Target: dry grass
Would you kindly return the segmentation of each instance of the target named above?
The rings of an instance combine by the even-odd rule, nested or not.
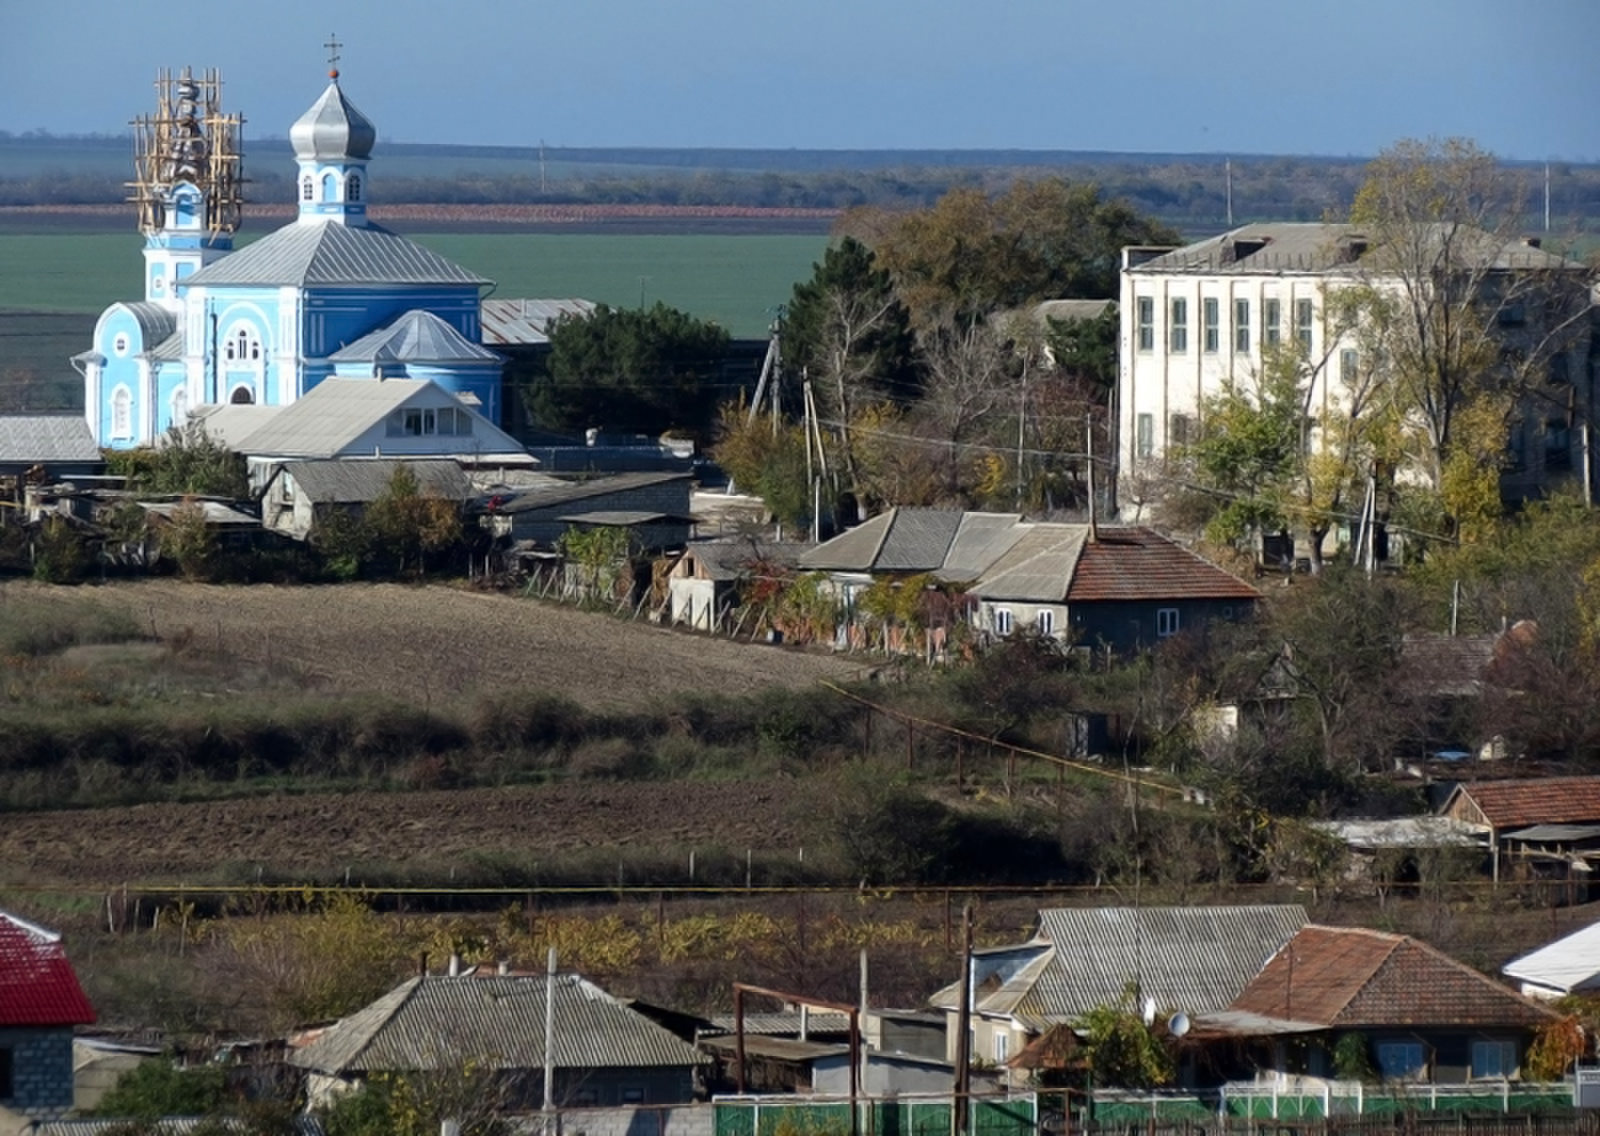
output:
[[[165,641],[189,644],[274,670],[294,669],[311,685],[346,693],[376,693],[410,700],[419,706],[451,704],[491,692],[534,689],[560,694],[592,709],[641,708],[686,692],[743,694],[770,687],[801,688],[825,678],[839,680],[860,672],[859,662],[780,648],[708,638],[508,596],[480,594],[447,587],[363,584],[311,587],[222,587],[149,579],[85,590],[13,583],[0,587],[0,602],[15,597],[70,605],[90,597],[101,607],[130,618],[142,632]]]

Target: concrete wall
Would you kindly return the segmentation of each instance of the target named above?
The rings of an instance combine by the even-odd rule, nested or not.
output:
[[[72,1032],[70,1028],[48,1029],[0,1029],[0,1050],[9,1051],[11,1074],[10,1095],[0,1096],[0,1107],[39,1119],[53,1118],[73,1107],[74,1083]]]
[[[714,1108],[708,1102],[688,1105],[568,1109],[559,1114],[559,1136],[714,1136]],[[538,1117],[523,1118],[516,1127],[523,1132],[539,1132],[543,1130]]]

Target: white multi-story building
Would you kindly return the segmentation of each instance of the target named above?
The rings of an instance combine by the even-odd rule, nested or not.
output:
[[[1284,223],[1246,226],[1181,248],[1125,248],[1120,299],[1120,361],[1116,404],[1118,505],[1130,517],[1143,501],[1142,481],[1159,482],[1164,456],[1193,438],[1206,400],[1221,393],[1230,378],[1243,381],[1261,373],[1264,350],[1280,345],[1299,345],[1310,377],[1308,412],[1313,417],[1332,407],[1362,365],[1356,336],[1341,334],[1330,319],[1327,298],[1340,286],[1384,283],[1371,267],[1369,239],[1347,224]],[[1569,471],[1588,470],[1588,429],[1592,382],[1588,320],[1570,328],[1549,364],[1551,396],[1525,413],[1508,445],[1511,452],[1502,489],[1514,497]],[[1586,274],[1583,266],[1543,250],[1533,239],[1495,250],[1486,282],[1508,272],[1557,272],[1576,284]],[[1532,304],[1504,303],[1493,316],[1508,345],[1540,337],[1532,328],[1543,318]]]

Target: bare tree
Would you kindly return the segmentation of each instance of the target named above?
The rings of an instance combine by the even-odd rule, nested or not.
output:
[[[945,481],[949,496],[958,496],[961,490],[962,448],[987,427],[993,427],[997,413],[1017,406],[1016,360],[1004,331],[991,322],[975,322],[963,327],[944,322],[922,333],[918,341],[925,369],[925,395],[919,407],[920,416],[946,452]]]

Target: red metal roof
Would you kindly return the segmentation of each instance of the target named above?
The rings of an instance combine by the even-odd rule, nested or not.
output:
[[[1469,782],[1462,782],[1443,806],[1442,813],[1473,823],[1487,824],[1497,829],[1515,828],[1539,824],[1600,823],[1600,777],[1574,776]]]
[[[1538,1027],[1559,1016],[1475,970],[1410,937],[1362,929],[1306,925],[1290,940],[1235,999],[1229,1010],[1335,1028],[1398,1027]]]
[[[61,947],[59,935],[0,911],[0,1027],[74,1026],[94,1023],[96,1017]]]
[[[1148,528],[1101,528],[1097,539],[1084,545],[1066,594],[1066,602],[1137,601],[1149,602],[1186,599],[1255,600],[1261,597],[1252,586]]]

